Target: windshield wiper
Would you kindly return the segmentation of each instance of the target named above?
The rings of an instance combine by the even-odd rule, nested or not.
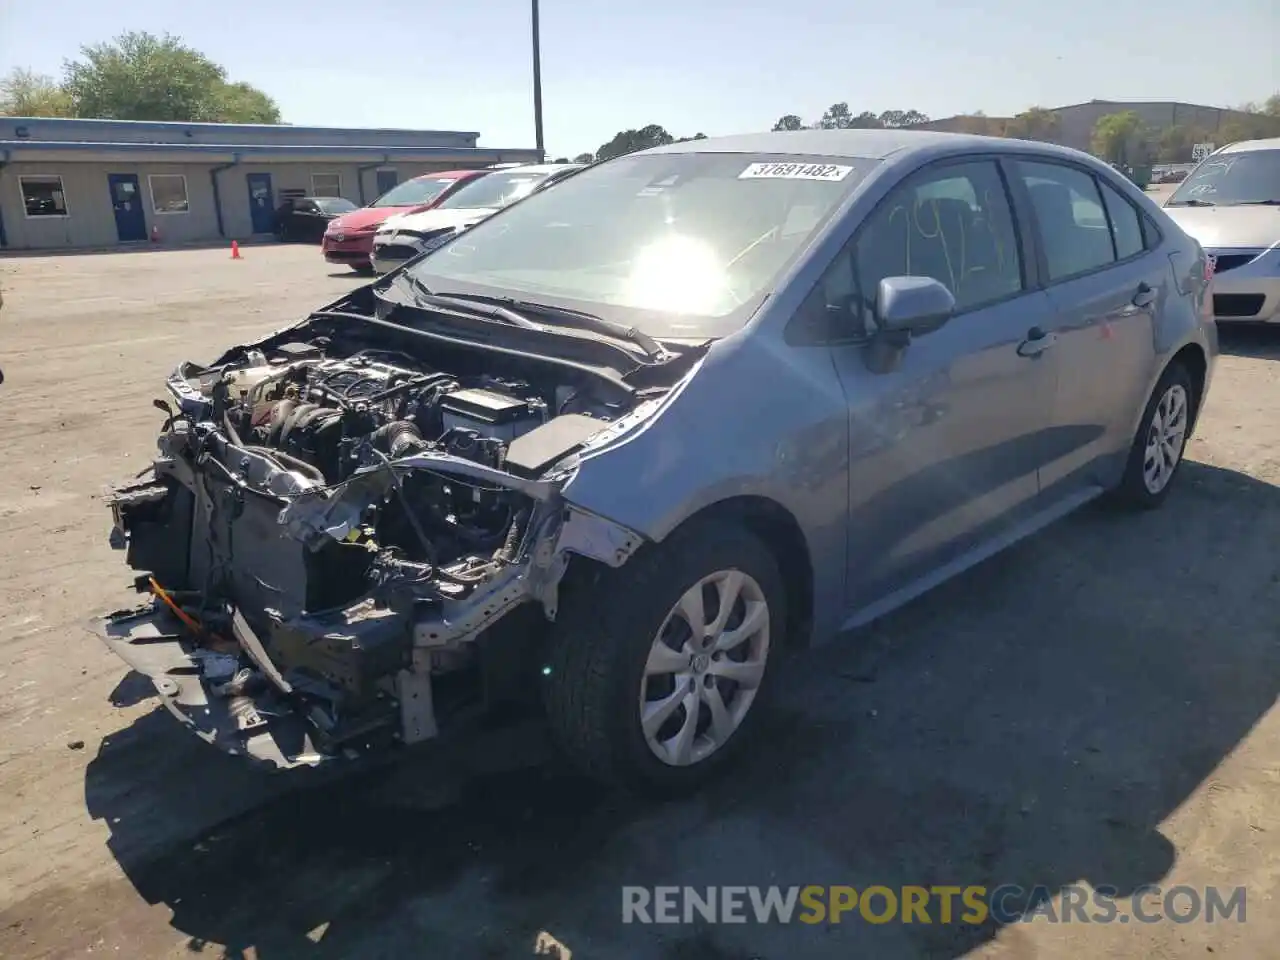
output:
[[[405,278],[414,291],[414,304],[421,307],[433,307],[446,310],[460,311],[469,315],[500,320],[512,326],[541,331],[546,329],[522,314],[501,304],[490,304],[478,303],[468,298],[433,293],[421,279],[410,272],[398,275]]]
[[[1239,201],[1231,205],[1265,205],[1280,206],[1280,199],[1271,198],[1273,199],[1252,200],[1244,201]]]
[[[1170,200],[1166,205],[1167,207],[1178,206],[1212,207],[1219,205],[1214,202],[1196,198],[1191,199],[1177,200]]]
[[[661,343],[634,327],[617,323],[592,314],[551,305],[512,298],[459,293],[448,295],[449,299],[462,300],[494,305],[495,309],[502,309],[508,312],[520,311],[537,314],[562,320],[579,327],[631,342],[639,346],[650,359],[667,359],[672,355]]]

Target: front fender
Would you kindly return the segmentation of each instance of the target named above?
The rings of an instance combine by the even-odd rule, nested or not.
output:
[[[842,607],[846,567],[848,492],[848,407],[827,347],[799,348],[775,345],[759,335],[717,342],[702,362],[643,423],[613,440],[585,451],[561,493],[568,502],[659,542],[692,516],[725,500],[746,496],[775,502],[795,519],[807,544],[815,577],[815,630],[824,619],[823,612],[832,608],[831,623]]]

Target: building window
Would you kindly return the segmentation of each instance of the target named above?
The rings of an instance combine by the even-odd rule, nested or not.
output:
[[[341,197],[341,179],[339,173],[311,173],[311,195],[318,197]]]
[[[67,217],[68,213],[62,179],[56,175],[19,176],[19,184],[27,217]]]
[[[176,214],[189,212],[189,203],[185,175],[164,174],[148,176],[153,203],[153,213],[158,214]]]

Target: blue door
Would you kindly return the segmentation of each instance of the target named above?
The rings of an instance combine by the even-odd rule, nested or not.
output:
[[[145,241],[147,237],[145,214],[137,176],[133,174],[107,174],[119,242]]]
[[[253,234],[267,234],[275,232],[275,218],[271,175],[267,173],[248,173],[246,177],[248,188],[252,229]]]
[[[376,181],[377,195],[381,196],[397,185],[398,181],[398,173],[394,170],[376,170]]]

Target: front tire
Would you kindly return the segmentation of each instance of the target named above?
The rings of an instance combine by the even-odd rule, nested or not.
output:
[[[1161,505],[1169,494],[1175,476],[1182,463],[1193,420],[1197,395],[1190,373],[1183,364],[1176,362],[1168,367],[1153,391],[1133,442],[1122,481],[1114,492],[1113,499],[1122,505],[1135,509],[1153,509]]]
[[[593,778],[650,794],[671,795],[697,788],[717,773],[750,740],[761,715],[784,638],[786,595],[775,559],[765,545],[747,530],[726,521],[696,521],[659,544],[644,548],[620,569],[600,569],[568,586],[552,636],[544,700],[552,737],[575,766]]]

